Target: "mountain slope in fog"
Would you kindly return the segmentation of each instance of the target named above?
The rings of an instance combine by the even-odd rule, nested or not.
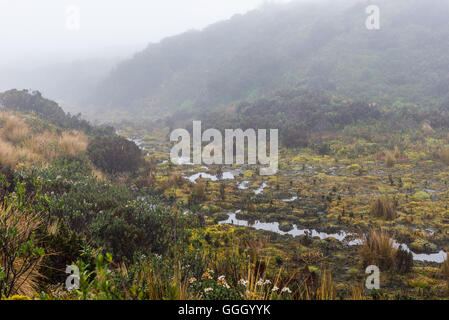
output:
[[[420,105],[432,105],[446,98],[449,84],[449,3],[440,0],[420,1],[378,1],[381,12],[381,29],[372,31],[365,27],[367,2],[357,2],[347,7],[321,4],[311,5],[297,4],[271,5],[211,26],[202,31],[196,31],[165,39],[157,44],[152,44],[129,60],[125,61],[115,68],[108,78],[99,84],[90,102],[95,105],[135,111],[158,107],[167,110],[197,111],[206,108],[215,108],[243,100],[251,100],[269,95],[279,89],[292,88],[317,88],[354,98],[374,102],[398,103],[411,102]]]

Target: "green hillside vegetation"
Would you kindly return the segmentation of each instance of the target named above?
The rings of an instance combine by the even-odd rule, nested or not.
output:
[[[88,134],[94,134],[107,135],[113,133],[113,127],[95,127],[89,124],[89,122],[81,118],[81,113],[75,116],[65,112],[57,103],[42,96],[42,94],[38,91],[29,92],[28,90],[19,90],[13,89],[2,93],[0,93],[0,106],[8,110],[14,110],[29,113],[34,113],[53,124],[65,129],[74,129],[83,131]]]
[[[279,90],[292,88],[325,90],[330,93],[369,103],[398,106],[408,103],[422,107],[433,107],[447,99],[449,83],[448,70],[449,54],[449,4],[443,1],[433,0],[427,1],[383,0],[376,3],[381,9],[381,30],[372,31],[365,29],[366,2],[351,1],[351,5],[341,6],[323,3],[306,5],[296,3],[267,6],[244,15],[238,15],[226,21],[215,24],[201,31],[194,31],[168,38],[157,44],[152,44],[144,51],[121,63],[97,89],[92,103],[109,109],[130,110],[159,117],[176,111],[193,112],[221,108],[227,108],[240,101],[253,101],[262,97],[270,97]]]

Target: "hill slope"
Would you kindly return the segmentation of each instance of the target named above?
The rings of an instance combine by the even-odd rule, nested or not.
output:
[[[449,85],[449,3],[438,0],[423,1],[413,0],[377,1],[381,11],[381,30],[369,31],[365,26],[367,2],[354,1],[351,5],[322,4],[308,5],[294,3],[281,5],[271,5],[211,26],[202,31],[190,32],[166,39],[159,43],[149,45],[146,50],[119,65],[104,82],[100,83],[91,101],[95,105],[118,109],[169,113],[176,110],[195,111],[229,105],[242,100],[253,100],[265,96],[271,96],[276,90],[290,88],[322,89],[369,102],[394,103],[411,102],[418,105],[428,106],[438,103],[446,98]]]

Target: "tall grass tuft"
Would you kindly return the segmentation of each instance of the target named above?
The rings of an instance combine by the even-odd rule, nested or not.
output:
[[[9,142],[14,144],[18,144],[22,142],[29,137],[30,133],[29,126],[22,119],[10,112],[0,112],[0,135],[5,138]]]
[[[442,149],[438,151],[438,154],[437,154],[440,161],[447,165],[449,165],[449,147],[443,147]]]
[[[77,131],[72,131],[70,132],[63,132],[59,139],[59,147],[61,152],[65,154],[71,155],[75,155],[81,152],[83,152],[87,149],[88,141],[87,137],[84,133]]]
[[[375,199],[372,202],[370,210],[371,215],[377,218],[382,218],[386,220],[394,220],[396,217],[396,209],[394,203],[390,198],[384,197],[379,197]]]
[[[15,167],[20,159],[20,155],[19,151],[15,146],[8,142],[1,140],[0,141],[0,162],[3,166],[10,167]]]
[[[374,265],[378,266],[382,270],[391,270],[394,266],[396,252],[397,250],[394,246],[394,242],[387,233],[381,230],[373,230],[366,236],[362,245],[360,249],[360,253],[361,263],[363,269],[370,265]]]
[[[447,283],[448,293],[449,291],[449,254],[446,259],[441,266],[441,272],[445,279]]]
[[[389,151],[386,151],[385,154],[385,163],[386,167],[390,168],[394,167],[396,160],[396,158],[393,152]]]

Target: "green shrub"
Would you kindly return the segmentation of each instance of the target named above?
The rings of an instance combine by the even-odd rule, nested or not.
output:
[[[143,164],[143,156],[141,151],[135,143],[119,136],[103,136],[105,137],[96,136],[90,141],[87,149],[89,158],[97,167],[109,173],[134,172]]]

